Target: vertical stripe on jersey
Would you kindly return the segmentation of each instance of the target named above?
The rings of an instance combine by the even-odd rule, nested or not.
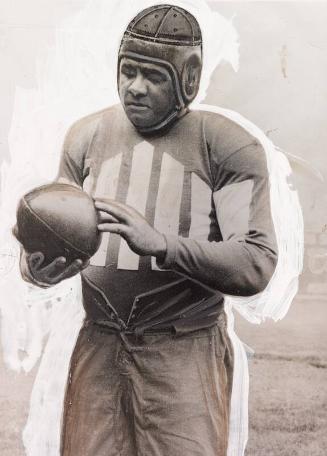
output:
[[[118,183],[118,177],[122,159],[122,154],[119,154],[114,157],[106,161],[102,164],[97,183],[94,195],[94,197],[101,198],[108,198],[115,199]],[[105,266],[108,246],[109,240],[109,233],[103,233],[101,243],[99,248],[95,255],[91,259],[90,264],[94,266]]]
[[[191,172],[184,170],[184,179],[182,195],[182,200],[180,210],[179,236],[188,237],[191,223]]]
[[[118,183],[115,198],[118,202],[125,203],[126,201],[129,185],[130,176],[133,154],[133,150],[124,150],[122,157],[122,162],[120,167],[119,174],[117,172],[118,179]],[[117,268],[118,256],[122,238],[117,234],[111,234],[108,245],[106,267],[113,267]]]
[[[149,192],[149,186],[152,167],[153,155],[153,146],[144,140],[143,142],[134,147],[129,184],[126,200],[126,204],[134,208],[144,216],[146,208]],[[131,250],[125,240],[121,238],[121,241],[118,258],[118,269],[122,269],[137,270],[139,266],[139,261],[140,257]]]
[[[179,220],[184,178],[184,166],[176,160],[166,153],[163,153],[160,177],[157,199],[154,223],[154,227],[163,233],[177,235],[179,231]],[[152,261],[152,269],[159,269],[156,265],[156,260],[153,256]]]
[[[227,240],[233,237],[247,233],[249,229],[250,207],[252,199],[253,181],[254,180],[248,179],[241,182],[230,184],[217,191],[213,195],[217,217],[223,240]]]
[[[200,240],[207,240],[210,232],[210,215],[212,208],[211,204],[212,198],[212,192],[209,186],[200,178],[194,173],[192,173],[191,182],[191,224],[189,233],[189,237]]]
[[[158,192],[162,159],[163,154],[161,151],[155,150],[153,157],[151,174],[150,178],[148,198],[146,206],[145,215],[146,219],[151,226],[154,226],[155,213],[156,209],[156,203]],[[151,257],[147,256],[141,256],[139,264],[139,271],[148,271],[151,267]]]

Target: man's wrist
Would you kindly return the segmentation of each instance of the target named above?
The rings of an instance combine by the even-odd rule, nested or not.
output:
[[[155,256],[158,261],[159,262],[163,262],[165,258],[167,251],[167,243],[166,238],[162,233],[158,233],[158,240],[155,251],[153,255],[154,256]]]

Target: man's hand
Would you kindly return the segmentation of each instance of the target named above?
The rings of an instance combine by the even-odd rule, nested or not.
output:
[[[101,231],[118,234],[125,239],[130,248],[137,254],[142,256],[149,255],[157,257],[159,259],[163,259],[166,253],[167,246],[165,236],[153,228],[149,224],[141,214],[131,207],[113,200],[105,199],[96,199],[95,206],[100,212],[100,223],[97,228]]]
[[[34,284],[42,288],[47,288],[56,284],[65,279],[72,277],[88,266],[89,261],[84,262],[79,259],[73,261],[70,265],[66,266],[66,258],[63,257],[59,257],[52,261],[49,265],[42,267],[44,260],[44,255],[40,252],[35,252],[31,254],[27,254],[23,248],[21,248],[20,267],[22,278],[26,281]]]

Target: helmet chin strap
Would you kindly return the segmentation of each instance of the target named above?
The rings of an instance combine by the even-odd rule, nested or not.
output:
[[[177,120],[184,116],[188,111],[187,107],[179,108],[181,107],[175,107],[174,111],[173,111],[167,116],[162,120],[156,124],[146,127],[140,127],[133,124],[139,133],[143,134],[147,134],[149,135],[157,133],[169,127]]]

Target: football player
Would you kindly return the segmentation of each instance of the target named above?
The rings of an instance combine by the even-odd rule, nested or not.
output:
[[[93,197],[100,216],[99,228],[103,233],[101,247],[88,265],[78,260],[66,268],[65,258],[59,257],[50,266],[42,267],[43,253],[22,254],[21,267],[24,278],[46,288],[81,271],[86,317],[73,353],[65,400],[61,452],[62,456],[170,455],[224,456],[228,452],[229,414],[233,372],[233,351],[226,327],[223,295],[251,296],[265,289],[275,269],[277,258],[277,248],[270,207],[269,180],[265,151],[260,143],[238,124],[218,114],[188,109],[198,92],[202,65],[202,35],[197,21],[188,11],[176,6],[158,5],[140,12],[129,24],[122,39],[118,59],[118,86],[121,104],[90,115],[75,123],[67,134],[63,149],[58,180],[81,187]]]

